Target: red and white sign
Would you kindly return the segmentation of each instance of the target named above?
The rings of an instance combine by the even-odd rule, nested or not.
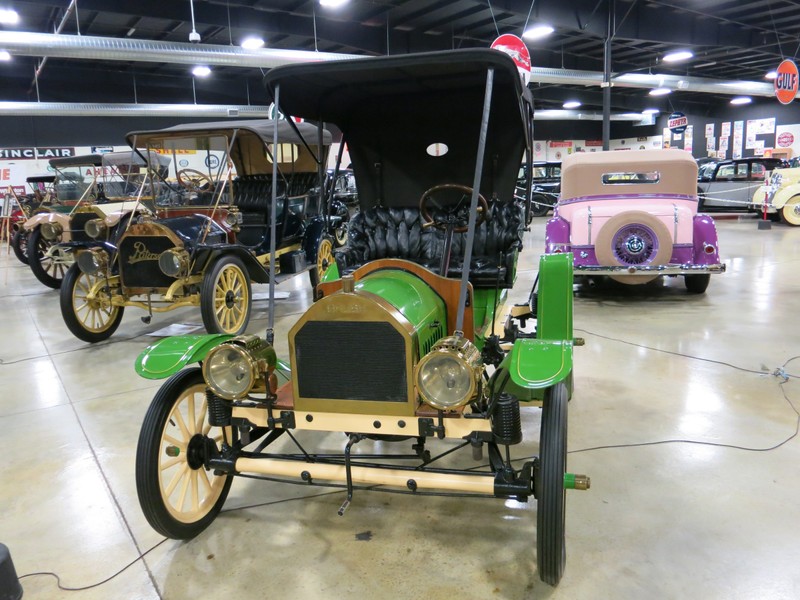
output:
[[[792,133],[788,132],[784,132],[777,136],[777,146],[784,148],[791,147],[794,142],[794,137]]]
[[[774,81],[774,86],[775,94],[779,102],[785,105],[790,104],[796,96],[798,91],[798,69],[795,63],[788,59],[781,62],[776,71],[777,75]]]
[[[566,148],[570,148],[574,145],[572,141],[549,141],[547,145],[551,148],[562,147]]]
[[[523,84],[527,86],[530,80],[531,74],[531,61],[530,54],[523,40],[517,36],[512,34],[503,34],[492,43],[490,47],[503,52],[511,56],[515,63],[522,78]]]
[[[668,119],[668,127],[671,131],[682,127],[686,127],[688,124],[688,118],[684,115],[682,115],[677,117]]]
[[[590,147],[602,147],[603,145],[603,141],[601,140],[586,140],[585,142],[585,146]]]

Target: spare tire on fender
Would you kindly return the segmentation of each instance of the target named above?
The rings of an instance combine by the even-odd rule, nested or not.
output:
[[[602,266],[634,266],[667,264],[672,256],[673,241],[665,224],[652,214],[642,211],[628,211],[613,216],[602,226],[595,240],[595,250],[598,264]],[[656,279],[658,275],[647,276],[613,275],[612,279],[628,285],[644,284]]]

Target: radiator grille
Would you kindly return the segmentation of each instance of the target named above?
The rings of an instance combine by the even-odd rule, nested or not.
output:
[[[403,336],[387,322],[356,322],[308,321],[295,336],[295,355],[300,397],[318,399],[408,402],[407,391],[405,344]]]
[[[176,245],[167,236],[144,236],[128,235],[123,238],[119,247],[119,266],[122,283],[125,287],[134,288],[167,288],[176,280],[164,274],[158,266],[158,255],[168,249],[172,248]]]

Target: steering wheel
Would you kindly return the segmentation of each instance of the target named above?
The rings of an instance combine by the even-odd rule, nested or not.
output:
[[[433,227],[440,229],[446,229],[449,223],[455,223],[454,232],[462,233],[468,230],[469,205],[463,206],[461,201],[451,206],[443,207],[434,201],[433,195],[438,192],[446,190],[457,190],[470,197],[473,192],[473,188],[460,184],[448,183],[434,186],[425,191],[420,199],[419,207],[423,222],[422,228]],[[477,227],[488,219],[489,208],[486,199],[479,193],[475,226]],[[428,207],[429,202],[444,212],[448,220],[435,220]]]
[[[177,180],[180,186],[190,191],[203,191],[211,188],[214,184],[211,178],[207,175],[195,169],[186,168],[177,172]]]

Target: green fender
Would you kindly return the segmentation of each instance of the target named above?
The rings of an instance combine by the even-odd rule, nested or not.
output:
[[[229,334],[208,334],[204,335],[189,335],[164,338],[149,346],[136,358],[135,369],[140,376],[149,379],[162,379],[170,376],[190,363],[202,361],[210,350],[235,336]]]
[[[207,334],[205,335],[190,335],[165,338],[147,347],[137,358],[135,362],[135,369],[140,376],[149,379],[161,379],[169,377],[190,363],[201,362],[211,349],[235,336],[228,334]],[[275,371],[281,384],[290,380],[291,376],[290,365],[285,361],[278,359]]]
[[[518,397],[522,401],[541,400],[544,389],[563,381],[567,383],[571,395],[573,359],[573,255],[569,253],[541,255],[539,267],[539,283],[537,313],[537,339],[524,338],[515,340],[513,348],[505,357],[499,368],[507,371],[510,375],[504,390]]]

